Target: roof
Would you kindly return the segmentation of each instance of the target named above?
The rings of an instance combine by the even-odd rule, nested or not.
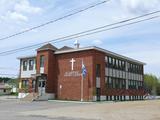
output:
[[[55,51],[58,50],[56,47],[49,43],[43,46],[36,50],[38,51],[47,50],[51,50]]]
[[[36,55],[31,55],[27,56],[21,56],[16,59],[25,59],[32,58],[36,58]]]
[[[120,58],[121,59],[128,60],[126,61],[134,62],[140,64],[145,65],[146,63],[130,58],[116,53],[109,51],[105,49],[94,46],[92,46],[80,48],[73,49],[73,48],[67,46],[61,47],[63,48],[58,49],[52,45],[50,44],[46,44],[48,45],[45,45],[38,49],[37,51],[44,50],[53,50],[55,51],[54,54],[62,54],[75,52],[89,50],[95,50],[100,51],[107,54],[108,55],[109,55]],[[31,55],[33,56],[18,57],[18,59],[33,58],[37,56],[35,55]]]
[[[133,59],[119,54],[106,50],[95,46],[91,46],[89,47],[80,48],[76,49],[73,49],[61,51],[56,51],[55,54],[59,54],[68,53],[81,51],[90,50],[97,50],[112,56],[119,57],[119,58],[127,60],[133,62],[140,64],[141,64],[145,65],[146,63]]]
[[[61,51],[73,49],[72,47],[65,46],[63,47],[57,50],[60,51]]]
[[[63,48],[58,49],[52,45],[50,44],[48,44],[41,47],[42,48],[37,49],[38,51],[42,50],[46,50],[50,49],[56,51],[61,51],[73,49],[72,47],[66,46],[61,47]],[[16,59],[23,59],[36,58],[36,55],[30,55],[28,56],[21,56]]]

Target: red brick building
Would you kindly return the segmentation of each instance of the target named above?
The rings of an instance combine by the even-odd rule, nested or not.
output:
[[[77,100],[91,101],[100,100],[136,100],[143,99],[144,92],[143,85],[143,79],[144,63],[121,55],[106,50],[95,46],[82,48],[72,48],[65,46],[59,49],[50,44],[48,44],[43,46],[37,50],[37,55],[33,56],[24,57],[20,57],[20,81],[19,85],[20,89],[19,94],[19,98],[25,97],[28,94],[33,92],[38,93],[39,96],[44,96],[49,99]],[[85,77],[82,78],[82,61],[87,71]]]

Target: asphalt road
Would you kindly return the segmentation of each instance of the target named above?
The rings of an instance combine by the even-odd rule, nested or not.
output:
[[[69,102],[66,103],[66,102],[46,101],[36,102],[29,102],[21,101],[13,99],[2,99],[2,101],[0,97],[0,120],[83,120],[81,119],[77,119],[61,117],[55,117],[50,118],[42,115],[35,116],[37,115],[33,115],[23,116],[25,115],[21,114],[22,112],[24,113],[28,111],[51,109],[63,108],[67,107],[76,106],[80,106],[85,105],[85,104]],[[87,119],[82,119],[85,120],[89,120]]]

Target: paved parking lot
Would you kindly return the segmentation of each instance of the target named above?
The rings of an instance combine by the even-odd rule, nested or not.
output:
[[[49,109],[53,109],[55,110],[59,108],[64,108],[72,106],[83,106],[87,104],[85,103],[85,104],[70,102],[56,102],[50,101],[32,102],[19,101],[19,100],[9,98],[5,99],[6,98],[0,98],[0,119],[3,120],[79,120],[81,119],[76,119],[61,117],[52,117],[41,115],[25,115],[25,113],[28,113],[32,111],[37,111],[37,110],[41,111]],[[86,103],[88,104],[90,103]]]
[[[24,102],[14,99],[0,99],[0,119],[3,120],[107,120],[105,119],[112,120],[160,120],[160,100],[149,101],[121,102],[111,102],[91,103],[67,102],[54,101],[32,102]]]

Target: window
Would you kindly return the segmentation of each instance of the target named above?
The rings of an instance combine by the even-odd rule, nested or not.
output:
[[[115,88],[115,85],[116,79],[112,77],[111,79],[112,81],[112,88]]]
[[[118,70],[119,63],[117,58],[116,61],[116,67]]]
[[[111,65],[112,61],[112,58],[110,56],[109,58],[109,62]]]
[[[119,79],[115,79],[115,88],[117,88],[118,90],[119,86]]]
[[[44,81],[42,81],[42,87],[45,87],[46,82]]]
[[[112,66],[114,69],[116,65],[116,61],[114,57],[112,60]]]
[[[135,66],[136,65],[132,64],[132,72],[135,73]]]
[[[140,81],[138,83],[138,89],[142,89],[143,87],[143,83],[144,82]]]
[[[126,62],[122,61],[122,70],[125,70],[125,63]]]
[[[123,80],[122,79],[118,79],[119,81],[119,88],[122,89]]]
[[[33,70],[34,64],[34,60],[32,59],[33,60],[29,60],[29,70]]]
[[[131,88],[131,82],[132,81],[128,80],[128,87]]]
[[[132,63],[128,63],[128,71],[132,73],[142,74],[143,72],[142,68],[143,66]]]
[[[130,62],[130,72],[132,72],[133,68],[132,69],[132,64]]]
[[[126,87],[126,82],[124,78],[122,81],[122,88],[125,89]]]
[[[136,73],[138,73],[138,65],[136,65]]]
[[[109,57],[105,56],[105,61],[108,62],[108,58]]]
[[[140,66],[139,64],[137,70],[138,68],[138,74],[141,74]]]
[[[140,74],[143,74],[143,66],[140,66]]]
[[[36,86],[36,80],[32,80],[32,88],[35,88]]]
[[[128,64],[128,72],[130,72],[131,67],[129,62]]]
[[[96,77],[100,77],[100,64],[96,64]]]
[[[39,87],[40,87],[44,88],[46,84],[46,81],[39,81]]]
[[[122,69],[122,62],[123,61],[119,60],[119,69]]]
[[[26,71],[27,69],[27,60],[24,60],[23,63],[23,71]]]
[[[27,80],[22,80],[22,88],[24,88],[28,87],[29,83],[29,81]]]
[[[108,77],[108,87],[111,88],[112,88],[112,81],[111,77]]]
[[[141,87],[139,81],[133,80],[129,80],[129,84],[128,85],[130,89],[140,89]]]
[[[108,67],[112,67],[112,58],[110,57],[108,57],[108,65],[109,63]]]
[[[108,88],[112,88],[112,82],[111,77],[107,77],[105,78],[106,82],[106,87]]]
[[[41,55],[40,58],[40,67],[44,67],[44,63],[45,59],[44,55]]]

